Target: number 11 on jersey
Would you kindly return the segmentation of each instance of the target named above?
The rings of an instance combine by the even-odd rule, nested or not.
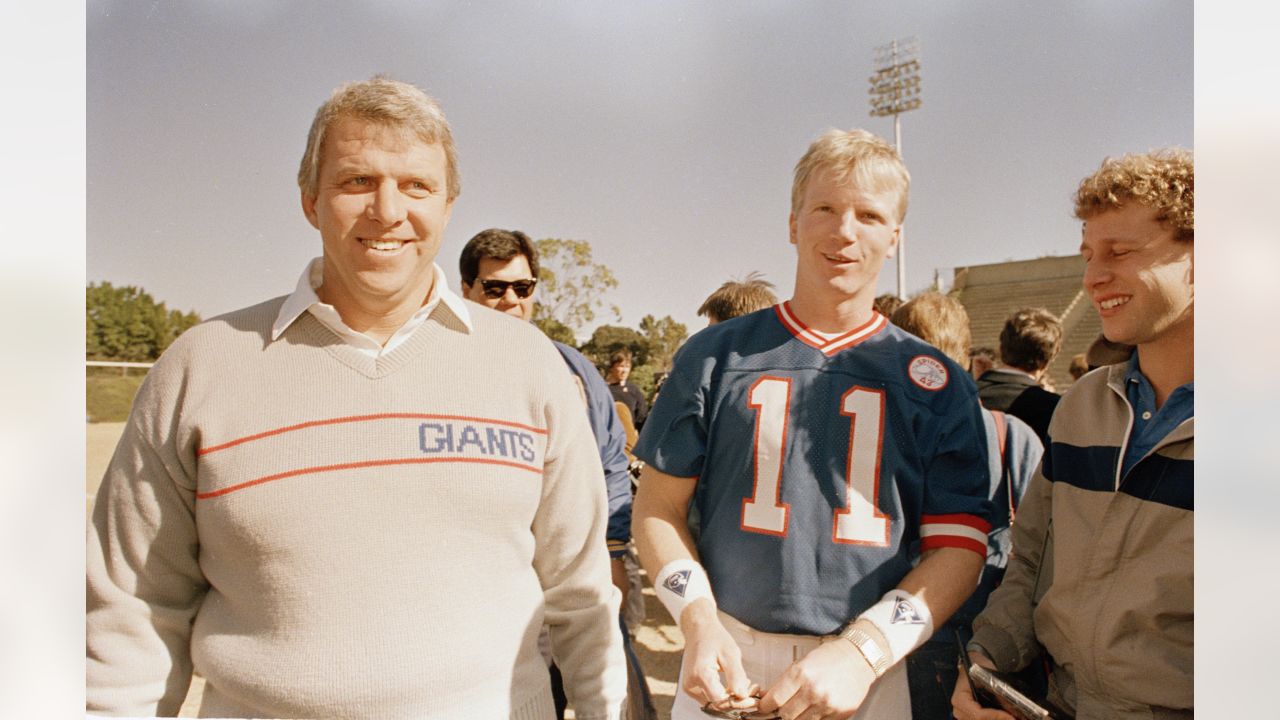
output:
[[[841,397],[838,413],[849,418],[850,429],[845,468],[846,506],[834,510],[832,538],[835,543],[886,546],[889,542],[889,519],[876,507],[883,436],[884,395],[882,391],[854,386]],[[789,418],[791,379],[764,376],[749,390],[748,405],[757,412],[753,443],[754,463],[754,483],[752,495],[743,501],[741,523],[743,530],[786,537],[791,507],[781,501],[781,485]]]

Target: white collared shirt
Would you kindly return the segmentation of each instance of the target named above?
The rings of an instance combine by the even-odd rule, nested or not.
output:
[[[300,277],[294,292],[286,298],[272,327],[272,341],[277,340],[290,325],[308,310],[316,319],[338,335],[352,347],[373,358],[389,353],[410,337],[425,321],[440,302],[444,302],[467,328],[471,329],[470,316],[463,299],[448,289],[442,269],[433,262],[433,281],[431,293],[424,304],[382,345],[369,336],[354,330],[347,325],[333,306],[320,301],[315,291],[323,282],[323,257],[317,257],[310,261]]]

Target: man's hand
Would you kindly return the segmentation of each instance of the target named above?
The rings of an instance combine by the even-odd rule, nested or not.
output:
[[[953,714],[957,720],[1015,720],[1013,716],[1001,710],[983,708],[974,697],[966,676],[962,673],[958,678],[952,697]],[[994,663],[982,653],[970,651],[969,656],[971,662],[992,670],[996,670]]]
[[[753,696],[760,689],[749,680],[741,662],[741,650],[720,621],[711,602],[700,598],[687,606],[681,614],[679,625],[685,639],[681,688],[700,704],[712,703],[718,710],[755,707],[757,701]],[[724,683],[719,679],[722,671],[725,677]]]
[[[824,643],[790,666],[762,696],[759,707],[766,712],[777,710],[782,717],[788,720],[845,720],[853,715],[862,704],[876,678],[873,669],[861,652],[851,643],[842,639],[836,639]]]

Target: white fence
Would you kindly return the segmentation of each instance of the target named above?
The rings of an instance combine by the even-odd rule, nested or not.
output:
[[[122,376],[127,375],[130,368],[139,368],[146,369],[152,367],[155,363],[147,362],[128,362],[106,361],[94,361],[90,360],[85,362],[87,367],[120,367]]]

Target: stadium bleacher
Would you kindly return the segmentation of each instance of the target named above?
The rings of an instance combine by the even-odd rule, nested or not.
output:
[[[1049,368],[1049,378],[1060,393],[1073,382],[1067,368],[1074,355],[1085,351],[1102,330],[1098,315],[1082,288],[1084,261],[1079,255],[1050,257],[956,268],[952,291],[966,308],[971,320],[972,345],[998,348],[1000,332],[1007,317],[1021,307],[1042,307],[1059,317],[1063,325],[1064,337],[1062,349]]]

